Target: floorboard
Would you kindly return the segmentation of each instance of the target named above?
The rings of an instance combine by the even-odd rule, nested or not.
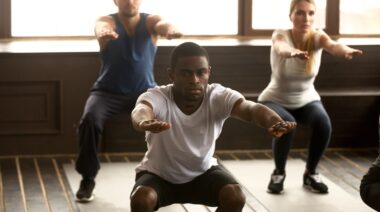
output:
[[[52,212],[74,212],[79,211],[78,206],[74,199],[74,195],[64,174],[63,165],[70,163],[75,163],[76,155],[17,155],[13,156],[0,156],[0,212],[6,211],[25,212]],[[361,179],[377,156],[377,149],[328,149],[324,155],[319,165],[318,170],[324,176],[348,193],[354,197],[359,198],[359,187]],[[238,150],[234,151],[217,151],[215,155],[219,160],[238,160],[273,159],[271,150],[259,150],[257,151]],[[144,153],[108,153],[100,154],[100,161],[105,163],[118,162],[136,162],[142,159]],[[247,189],[243,188],[247,198],[247,204],[243,211],[269,212]],[[216,208],[185,204],[180,206],[185,211],[214,211]],[[288,158],[306,160],[307,156],[307,150],[302,149],[300,150],[292,150]]]

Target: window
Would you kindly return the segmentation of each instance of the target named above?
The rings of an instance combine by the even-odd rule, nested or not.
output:
[[[340,0],[340,33],[343,34],[380,34],[380,1],[376,0],[361,0],[360,2],[351,0]]]
[[[289,14],[290,4],[291,0],[246,0],[245,7],[246,7],[244,20],[246,21],[244,25],[244,35],[270,35],[273,29],[282,28],[289,28],[293,26],[289,18]],[[327,26],[326,13],[327,15],[327,0],[315,0],[317,8],[315,26],[318,28],[326,28]]]
[[[30,1],[26,0],[12,0],[12,12],[11,33],[13,37],[24,37],[47,36],[88,36],[94,34],[94,25],[96,18],[102,15],[115,12],[115,6],[112,0],[34,0]]]
[[[112,0],[35,0],[31,1],[23,0],[12,0],[12,26],[11,33],[13,37],[53,36],[93,36],[94,21],[99,16],[117,12],[117,8]],[[167,0],[143,0],[140,11],[154,14],[158,14],[175,25],[184,33],[188,35],[236,35],[238,22],[238,0],[193,0],[189,1]]]
[[[182,32],[187,35],[236,35],[238,32],[238,0],[143,0],[141,11],[146,11],[152,14],[158,14],[175,25]],[[162,6],[164,5],[171,5],[169,6]]]
[[[291,22],[289,18],[289,14],[290,4],[291,0],[252,0],[252,11],[251,28],[260,30],[261,29],[265,29],[267,30],[281,28],[291,28],[292,26]],[[319,28],[325,28],[326,0],[317,0],[316,3],[317,8],[316,15],[316,20],[315,25]]]
[[[206,36],[218,36],[223,35],[232,36],[236,35],[245,36],[270,36],[273,30],[277,28],[287,28],[292,26],[288,16],[290,4],[290,0],[142,0],[141,11],[160,15],[166,20],[176,25],[185,35]],[[0,0],[0,38],[23,37],[58,37],[93,36],[94,24],[97,17],[108,14],[117,12],[117,8],[112,0]],[[329,35],[360,36],[380,36],[380,28],[378,22],[380,18],[380,0],[361,0],[360,2],[352,0],[315,0],[317,5],[316,26],[324,29]]]

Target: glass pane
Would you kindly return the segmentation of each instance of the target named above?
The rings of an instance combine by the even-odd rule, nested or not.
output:
[[[380,34],[380,0],[361,0],[359,4],[357,1],[349,0],[340,0],[340,34]]]
[[[238,0],[144,0],[141,9],[153,14],[158,14],[175,25],[182,32],[187,35],[235,35],[238,31]],[[169,6],[162,6],[164,5],[171,5]]]
[[[94,35],[94,24],[97,17],[117,11],[115,6],[112,0],[12,0],[12,13],[11,32],[13,37],[44,36],[69,36]]]
[[[94,23],[97,17],[118,11],[113,0],[12,0],[12,36],[16,37],[51,36],[89,36],[93,35]],[[160,15],[165,19],[174,24],[185,34],[190,35],[232,35],[237,34],[238,28],[238,0],[170,0],[142,0],[141,11]]]
[[[292,24],[289,17],[290,4],[291,0],[252,0],[252,29],[261,30],[259,29],[267,30],[283,28],[291,28]],[[317,11],[316,12],[315,26],[318,28],[325,28],[326,0],[316,0]]]

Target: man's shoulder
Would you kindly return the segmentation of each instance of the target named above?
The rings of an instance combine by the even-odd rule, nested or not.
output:
[[[209,86],[207,87],[208,91],[213,92],[222,92],[220,91],[224,92],[226,90],[232,90],[232,89],[221,84],[217,83],[212,83],[207,85]]]
[[[212,90],[219,89],[225,89],[226,87],[219,83],[212,83],[207,85],[208,89]]]
[[[169,84],[165,85],[158,85],[152,88],[149,88],[146,93],[150,93],[160,95],[168,96],[170,94],[172,86],[173,86],[172,84]]]

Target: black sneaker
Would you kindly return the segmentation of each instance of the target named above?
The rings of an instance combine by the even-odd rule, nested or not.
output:
[[[268,191],[269,193],[278,194],[282,192],[283,190],[283,184],[286,176],[285,173],[281,174],[277,174],[275,170],[271,175],[271,178],[268,187]]]
[[[95,185],[95,181],[93,180],[82,179],[80,183],[80,185],[79,189],[76,194],[76,201],[81,202],[89,202],[93,200],[94,198],[93,192]]]
[[[317,173],[315,174],[305,174],[303,177],[303,186],[307,189],[311,191],[316,193],[320,193],[324,194],[328,193],[328,189],[327,185],[322,182],[321,176]]]

